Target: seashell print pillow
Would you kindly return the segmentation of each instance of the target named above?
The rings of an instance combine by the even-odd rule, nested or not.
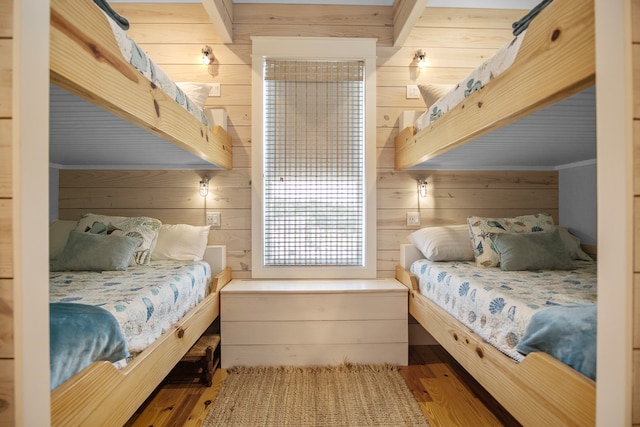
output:
[[[467,218],[467,222],[472,245],[474,249],[474,255],[477,267],[495,267],[499,266],[500,258],[499,254],[490,237],[491,234],[506,233],[521,233],[544,232],[552,231],[556,228],[553,218],[548,213],[538,213],[536,214],[520,216],[512,218],[489,218],[474,216]]]

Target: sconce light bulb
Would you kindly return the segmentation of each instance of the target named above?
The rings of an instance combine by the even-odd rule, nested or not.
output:
[[[208,194],[208,186],[210,178],[206,176],[202,178],[202,179],[199,183],[199,192],[202,197],[206,197]]]
[[[424,68],[428,66],[428,62],[426,58],[426,53],[424,50],[420,49],[416,51],[414,58],[414,60],[417,60],[417,65],[420,69]]]
[[[214,60],[215,58],[213,54],[212,48],[207,45],[202,48],[201,53],[202,51],[202,58],[201,60],[203,65],[207,65],[211,64]]]
[[[427,197],[427,181],[426,181],[422,179],[418,179],[418,189],[420,197]]]

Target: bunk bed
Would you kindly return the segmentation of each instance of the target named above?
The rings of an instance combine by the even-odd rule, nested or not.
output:
[[[155,261],[123,271],[106,271],[102,273],[87,271],[51,272],[51,316],[57,327],[52,326],[52,337],[56,337],[54,348],[63,352],[52,360],[51,425],[81,425],[104,426],[123,425],[133,414],[205,332],[219,315],[219,292],[231,278],[231,269],[226,267],[212,278],[208,292],[204,290],[206,283],[195,286],[223,264],[227,253],[219,246],[210,246],[204,251],[203,262]],[[111,289],[124,288],[127,308],[122,308],[122,298],[110,303],[100,289],[105,287]],[[173,321],[164,319],[166,309],[176,317],[174,304],[181,304],[184,310],[193,305],[188,311],[163,333],[165,323]],[[94,329],[99,330],[100,336],[87,342],[80,337],[80,332],[91,328],[94,323],[98,324]],[[136,316],[138,300],[152,308],[146,319]],[[109,321],[114,324],[116,340],[112,345],[106,332]],[[127,361],[123,361],[122,346],[130,356]],[[88,355],[100,357],[93,363],[87,362]],[[72,360],[79,356],[81,365],[76,368]],[[92,289],[99,289],[98,295],[86,293]],[[69,316],[73,316],[73,326],[68,325]],[[161,335],[149,344],[154,334]],[[78,331],[69,337],[69,330]],[[195,298],[200,300],[196,303],[189,303]],[[106,358],[117,354],[112,361]],[[158,311],[150,322],[154,310]],[[122,295],[120,290],[114,295]]]
[[[505,126],[592,86],[595,82],[594,10],[592,0],[555,0],[545,7],[528,27],[512,63],[507,69],[416,133],[413,126],[402,129],[396,138],[395,166],[397,170],[425,167],[426,162],[465,144],[473,145],[473,139]],[[410,289],[409,312],[467,371],[523,425],[595,425],[595,381],[564,364],[546,353],[538,352],[531,353],[518,363],[490,344],[421,293],[417,278],[408,270],[414,260],[425,257],[412,245],[401,245],[401,264],[396,269],[396,278]]]
[[[202,122],[179,104],[156,84],[152,82],[127,60],[123,56],[108,17],[93,1],[76,2],[65,0],[51,0],[50,77],[52,83],[118,116],[220,168],[232,169],[232,152],[231,139],[221,126],[208,127],[206,120]]]
[[[51,0],[50,29],[50,77],[51,83],[98,106],[196,156],[216,168],[232,169],[232,151],[231,138],[221,126],[210,126],[206,120],[199,120],[197,111],[189,111],[144,75],[123,57],[109,17],[92,1]],[[168,330],[125,365],[117,367],[110,362],[95,362],[54,388],[51,393],[51,425],[123,425],[196,342],[219,315],[219,291],[230,279],[230,269],[226,268],[213,278],[211,291]]]
[[[480,136],[495,130],[593,86],[595,82],[595,44],[593,0],[555,0],[548,5],[530,23],[512,63],[506,70],[472,93],[460,103],[417,132],[412,125],[402,129],[395,139],[395,168],[399,170],[411,168],[460,146]]]

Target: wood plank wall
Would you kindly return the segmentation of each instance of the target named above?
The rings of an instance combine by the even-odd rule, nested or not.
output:
[[[632,426],[640,426],[640,0],[632,0],[632,44],[633,66],[633,98],[634,102],[633,115],[634,165],[634,280],[633,299],[634,303],[633,312],[633,341],[632,370],[633,374],[632,385]]]
[[[14,424],[15,414],[14,401],[14,379],[13,302],[13,249],[12,226],[12,134],[12,113],[11,90],[12,86],[13,6],[12,0],[0,0],[0,68],[0,426],[10,426]]]
[[[234,44],[222,44],[201,5],[115,4],[117,10],[131,21],[130,35],[175,81],[221,82],[221,97],[209,97],[206,106],[214,108],[225,108],[229,118],[228,130],[233,139],[233,170],[226,172],[207,171],[211,178],[207,209],[222,212],[222,227],[211,231],[210,244],[226,244],[234,277],[250,277],[251,226],[250,222],[251,82],[251,35],[373,37],[379,38],[377,78],[378,277],[392,277],[399,258],[399,246],[415,228],[405,226],[406,211],[420,211],[423,225],[463,223],[469,215],[506,216],[546,211],[558,218],[558,186],[556,172],[437,172],[393,171],[394,137],[398,131],[398,117],[403,110],[425,108],[422,100],[405,100],[406,85],[424,82],[455,83],[511,38],[510,24],[522,16],[523,11],[474,9],[427,9],[405,45],[398,50],[391,49],[391,7],[366,8],[355,6],[234,5]],[[117,214],[152,214],[164,221],[204,224],[204,205],[197,193],[197,183],[204,171],[63,171],[60,175],[60,218],[72,219],[87,210]],[[426,49],[432,66],[418,73],[412,58],[418,48]],[[212,45],[217,61],[208,68],[198,63],[203,44]],[[419,201],[415,178],[426,177],[430,183],[428,198]]]

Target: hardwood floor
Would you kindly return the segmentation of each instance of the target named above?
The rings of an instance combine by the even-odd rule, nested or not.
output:
[[[440,346],[409,346],[409,366],[402,368],[401,373],[432,427],[469,426],[520,426],[517,422],[460,367]],[[127,423],[127,427],[201,426],[208,411],[224,381],[226,374],[224,370],[218,369],[215,373],[211,387],[205,387],[195,381],[182,383],[165,383],[160,386],[145,404]]]

